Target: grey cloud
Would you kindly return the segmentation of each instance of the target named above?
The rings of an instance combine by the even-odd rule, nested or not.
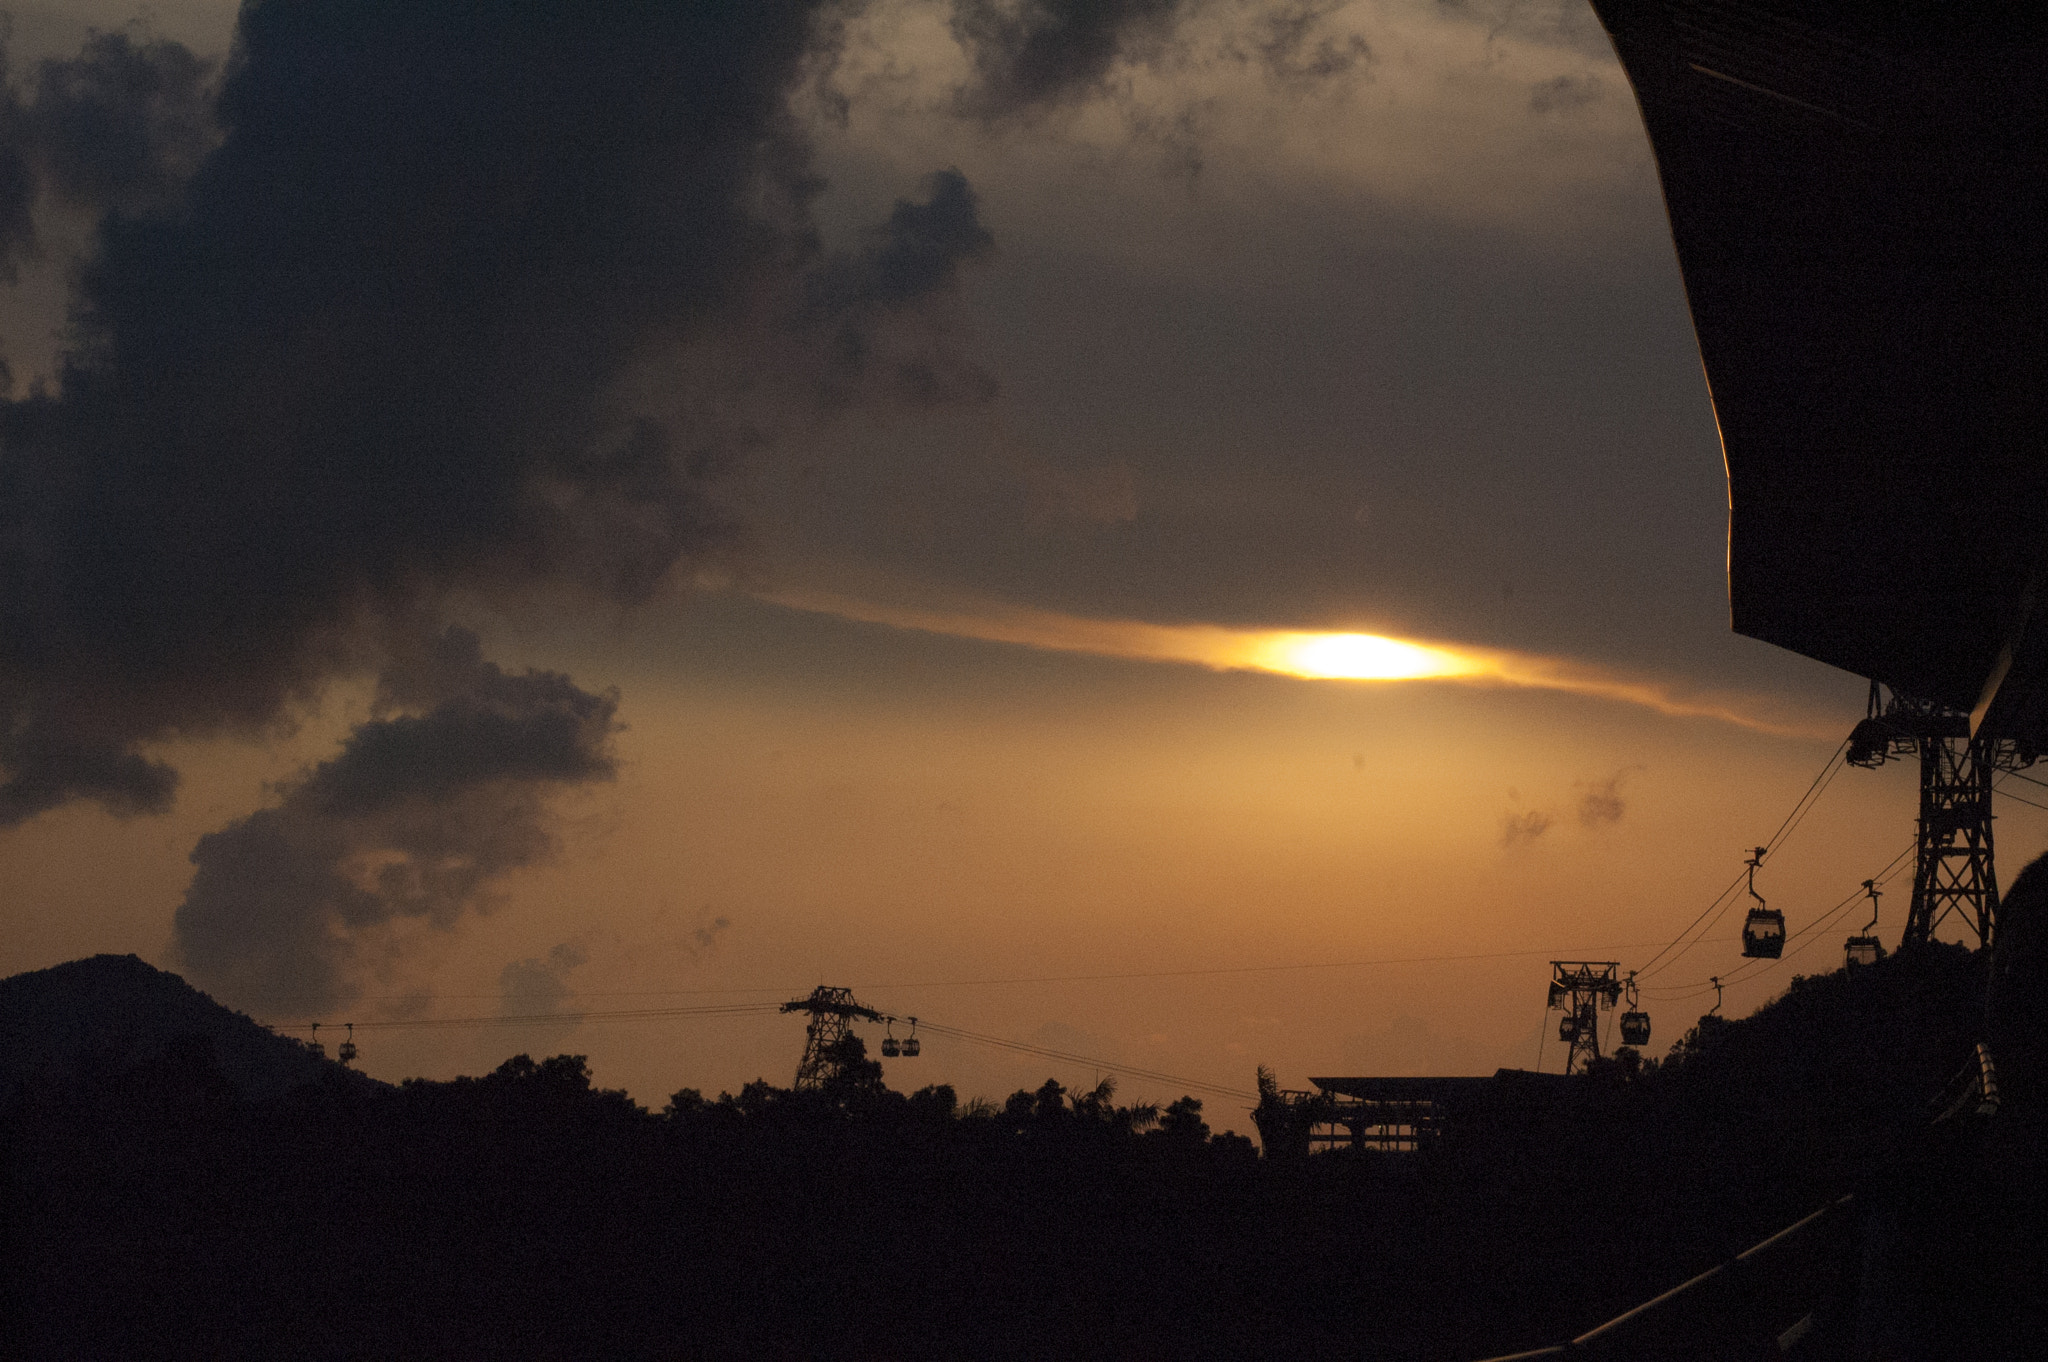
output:
[[[175,918],[175,949],[198,980],[248,1005],[303,1016],[353,997],[357,976],[380,930],[402,922],[449,930],[467,913],[484,907],[506,873],[547,860],[556,847],[547,801],[562,788],[611,778],[617,696],[588,694],[555,672],[507,673],[480,657],[475,636],[452,628],[428,651],[417,671],[400,664],[383,687],[387,712],[357,727],[339,753],[284,788],[280,801],[201,839],[191,856],[196,872]],[[399,695],[423,713],[389,714]]]
[[[0,278],[16,279],[18,260],[38,253],[33,208],[43,191],[76,210],[130,214],[166,208],[177,200],[185,184],[218,139],[211,111],[213,66],[176,43],[125,33],[92,33],[76,57],[46,59],[36,64],[26,92],[8,78],[4,33],[0,31]]]
[[[506,1016],[529,1016],[556,1012],[570,995],[569,974],[587,962],[587,953],[574,944],[565,942],[554,946],[545,958],[532,957],[508,963],[500,972],[500,1014]]]
[[[1625,815],[1627,807],[1621,791],[1630,774],[1638,768],[1624,768],[1605,780],[1578,783],[1581,794],[1578,807],[1578,820],[1585,828],[1595,828],[1619,823]]]
[[[43,170],[57,194],[75,206],[133,214],[170,206],[218,140],[211,109],[213,65],[174,42],[137,38],[121,32],[93,34],[75,58],[44,60],[37,68],[35,97],[27,112],[28,126]]]
[[[835,254],[813,273],[808,288],[811,314],[835,327],[833,381],[860,383],[878,371],[893,394],[923,408],[951,401],[984,402],[995,395],[994,379],[932,341],[944,337],[935,313],[917,311],[922,303],[955,289],[964,266],[994,254],[994,238],[980,222],[977,194],[958,169],[946,169],[929,176],[925,202],[898,199],[886,221],[868,232],[861,249]],[[904,328],[905,314],[919,318],[922,326]]]
[[[1604,86],[1597,77],[1561,75],[1536,84],[1532,89],[1529,107],[1533,113],[1541,114],[1576,109],[1598,101],[1604,95]]]
[[[691,956],[695,958],[715,953],[725,933],[731,926],[730,919],[720,915],[708,923],[693,930],[691,934]]]
[[[994,239],[979,221],[977,198],[964,176],[955,168],[935,173],[930,179],[930,199],[923,204],[898,199],[887,222],[876,232],[874,244],[853,262],[856,276],[865,283],[865,291],[886,305],[904,303],[954,286],[962,263],[988,256],[994,248]]]
[[[1520,813],[1510,813],[1502,815],[1500,843],[1503,848],[1511,848],[1517,845],[1535,841],[1545,835],[1555,821],[1552,814],[1537,809]]]
[[[774,433],[756,415],[924,407],[991,391],[943,326],[919,316],[988,245],[964,179],[940,175],[929,202],[900,204],[832,309],[809,307],[817,279],[834,269],[810,214],[818,186],[789,98],[839,38],[844,7],[821,0],[759,0],[743,5],[480,6],[455,0],[254,0],[242,8],[233,59],[215,91],[204,63],[174,44],[99,34],[73,60],[40,66],[31,98],[7,93],[0,117],[0,247],[30,250],[36,189],[106,208],[74,286],[71,333],[54,388],[0,404],[0,825],[82,797],[122,813],[162,809],[175,777],[139,751],[152,740],[262,729],[337,673],[381,666],[383,639],[460,589],[509,605],[541,590],[638,603],[678,571],[729,557],[742,538],[717,501],[720,475]],[[448,716],[436,730],[451,742],[490,740]],[[631,405],[640,392],[682,395],[655,414]],[[390,741],[413,746],[433,733],[392,728]],[[345,768],[366,771],[379,737]]]
[[[1256,60],[1273,78],[1290,83],[1317,83],[1351,74],[1372,61],[1371,45],[1357,33],[1339,35],[1326,32],[1326,20],[1346,6],[1346,0],[1295,0],[1259,10],[1252,21],[1248,40],[1232,42],[1225,51],[1242,61]]]
[[[1155,54],[1166,44],[1175,24],[1200,0],[952,0],[952,29],[973,63],[976,81],[959,95],[962,110],[988,119],[1013,116],[1099,92],[1118,64]]]

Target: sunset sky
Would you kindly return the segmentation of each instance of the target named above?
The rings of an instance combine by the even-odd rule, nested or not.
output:
[[[208,625],[178,623],[208,569],[175,559],[165,602],[189,666],[119,672],[109,630],[78,627],[77,663],[6,652],[0,697],[21,732],[58,714],[65,736],[176,769],[174,798],[77,777],[0,825],[0,974],[132,951],[270,1023],[367,1023],[782,1001],[828,982],[899,1015],[1243,1090],[1263,1062],[1288,1086],[1339,1073],[1475,1073],[1562,1060],[1543,998],[1551,958],[1645,961],[1684,929],[1773,835],[1864,709],[1864,681],[1729,632],[1725,586],[1726,480],[1648,146],[1627,83],[1583,0],[1150,0],[1049,77],[1015,5],[877,0],[762,78],[819,187],[783,212],[789,250],[705,304],[690,279],[553,273],[532,284],[534,348],[474,396],[522,440],[535,421],[508,400],[582,363],[605,421],[667,434],[658,457],[687,467],[702,538],[665,540],[631,590],[583,562],[647,526],[649,498],[616,522],[563,512],[570,547],[532,552],[518,525],[439,552],[434,514],[255,633],[303,660],[214,674]],[[588,1053],[598,1081],[658,1106],[672,1090],[791,1080],[802,1019],[765,1013],[362,1029],[362,1066],[380,1078],[477,1072],[518,1051]],[[447,854],[475,875],[395,897],[376,876],[456,834],[402,812],[336,814],[373,747],[421,733],[459,699],[512,721],[574,712],[573,762],[498,776],[489,816],[537,841]],[[14,394],[0,467],[53,468],[54,429],[96,432],[84,386],[59,374],[68,296],[103,212],[182,220],[176,198],[91,197],[39,136],[45,188],[0,323]],[[1851,895],[1911,842],[1914,771],[1844,771],[1757,878],[1795,932]],[[1099,1070],[936,1036],[887,1080],[997,1097],[1047,1077],[1092,1085]],[[33,110],[39,66],[132,19],[129,5],[14,3],[9,78]],[[1645,988],[1659,1054],[1713,1001],[1706,977],[1737,973],[1739,907]],[[221,371],[195,399],[283,411],[313,369],[345,388],[375,327],[341,322],[333,360]],[[364,907],[274,906],[252,847],[266,828],[362,887]],[[223,60],[235,33],[234,4],[159,0],[129,55],[166,41]],[[406,356],[518,348],[529,322],[489,311],[388,314],[446,337]],[[262,427],[243,468],[316,462],[347,398]],[[1800,973],[1836,968],[1853,909],[1799,955],[1728,988],[1726,1011],[1745,1014]],[[357,551],[350,509],[329,538],[306,482],[269,499],[309,559]],[[2002,880],[2048,845],[2048,811],[2000,799]],[[781,290],[840,329],[784,333],[749,309]],[[165,530],[198,561],[268,512]],[[366,295],[423,287],[368,252]],[[586,464],[557,459],[519,488],[575,486]],[[1887,940],[1905,920],[1910,864],[1882,900]],[[1248,1131],[1240,1103],[1210,1098],[1213,1123]],[[26,744],[0,763],[14,777],[52,747]],[[1123,1095],[1168,1099],[1172,1084],[1126,1078]],[[41,596],[0,623],[44,629]],[[26,492],[0,530],[40,524]],[[192,157],[243,155],[211,133]]]

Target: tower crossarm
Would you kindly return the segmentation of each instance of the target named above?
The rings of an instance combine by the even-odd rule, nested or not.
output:
[[[861,1019],[879,1023],[887,1018],[879,1011],[851,1001],[821,1000],[814,996],[789,1001],[782,1004],[779,1010],[783,1013],[805,1012],[814,1016],[823,1015],[833,1015],[848,1019]]]

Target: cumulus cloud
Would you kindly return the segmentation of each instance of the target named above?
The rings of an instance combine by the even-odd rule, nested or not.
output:
[[[146,751],[158,739],[261,730],[340,671],[382,666],[390,636],[458,588],[508,602],[542,589],[631,604],[737,542],[713,484],[790,413],[986,397],[989,383],[955,353],[934,303],[990,244],[964,178],[942,172],[925,202],[902,202],[861,251],[832,256],[810,217],[818,186],[790,99],[840,40],[846,6],[823,0],[754,0],[746,5],[479,5],[453,0],[250,0],[223,79],[177,44],[97,34],[75,59],[45,64],[0,106],[0,249],[30,251],[38,194],[105,212],[75,276],[71,330],[53,387],[0,405],[0,826],[81,797],[123,814],[165,808],[176,776]]]
[[[358,977],[395,925],[451,929],[468,913],[489,908],[495,888],[509,872],[545,861],[557,847],[548,801],[559,790],[612,778],[617,696],[586,693],[557,672],[507,673],[481,657],[475,635],[453,628],[417,655],[400,659],[382,680],[377,716],[357,727],[337,754],[283,787],[279,801],[202,838],[192,854],[195,873],[174,921],[176,953],[201,984],[265,1010],[306,1016],[354,997]]]
[[[1502,848],[1508,848],[1535,841],[1546,834],[1555,821],[1553,814],[1539,810],[1502,814],[1500,841]]]

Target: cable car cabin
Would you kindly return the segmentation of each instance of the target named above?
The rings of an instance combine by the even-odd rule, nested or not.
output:
[[[1742,933],[1743,955],[1750,958],[1777,959],[1782,955],[1786,935],[1784,917],[1781,911],[1759,906],[1749,910]]]
[[[1857,935],[1847,938],[1845,967],[1852,967],[1875,965],[1885,954],[1878,938],[1873,935]]]
[[[912,1036],[903,1040],[900,1046],[902,1057],[916,1057],[920,1054],[921,1042],[917,1037]]]
[[[1651,1034],[1651,1025],[1649,1015],[1645,1012],[1632,1010],[1622,1013],[1619,1024],[1622,1043],[1627,1046],[1638,1047],[1645,1045],[1649,1042]]]
[[[900,1043],[892,1036],[887,1036],[881,1041],[880,1052],[884,1058],[893,1058],[898,1056],[900,1052]]]
[[[1579,1030],[1578,1019],[1573,1015],[1567,1015],[1560,1019],[1558,1032],[1560,1041],[1567,1043],[1575,1042],[1578,1038]]]

